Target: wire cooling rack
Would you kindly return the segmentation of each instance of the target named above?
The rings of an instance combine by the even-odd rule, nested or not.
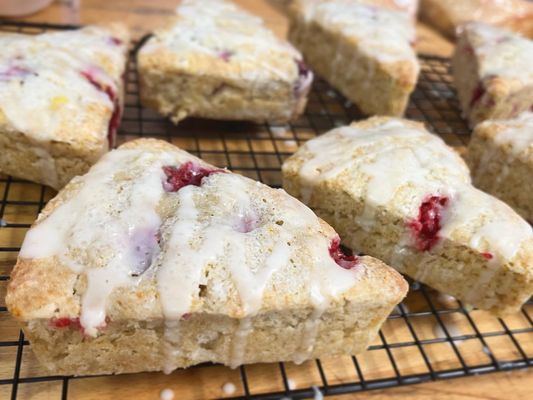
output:
[[[229,398],[244,399],[311,398],[319,391],[326,395],[349,393],[465,376],[530,367],[533,363],[533,302],[529,300],[520,313],[499,320],[482,311],[469,311],[460,303],[413,281],[407,298],[389,317],[376,340],[367,351],[360,355],[310,361],[298,366],[291,363],[251,365],[235,370],[215,365],[201,366],[174,372],[170,377],[159,373],[77,378],[48,375],[35,359],[24,336],[7,312],[4,299],[11,269],[26,231],[44,205],[55,193],[50,189],[0,174],[0,398],[23,399],[35,398],[58,399],[157,398],[160,390],[167,387],[172,388],[179,399]],[[130,58],[126,80],[126,102],[123,122],[118,135],[118,144],[140,136],[163,138],[218,166],[226,166],[234,171],[274,186],[280,186],[280,167],[284,159],[294,152],[300,144],[332,128],[363,117],[355,107],[319,78],[314,85],[305,115],[290,125],[253,124],[188,119],[176,127],[153,111],[140,107],[134,56]],[[449,60],[423,56],[421,76],[407,111],[408,118],[422,121],[449,144],[458,147],[466,145],[470,132],[461,118],[455,92],[450,88]],[[72,29],[68,26],[6,22],[0,21],[0,31],[12,31],[33,34],[54,29]]]

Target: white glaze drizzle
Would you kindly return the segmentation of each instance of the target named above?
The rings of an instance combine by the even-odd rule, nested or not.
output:
[[[349,0],[304,0],[300,2],[304,17],[308,21],[314,21],[329,30],[341,31],[343,35],[356,39],[359,44],[359,51],[365,51],[383,62],[395,62],[401,60],[409,60],[416,64],[416,55],[411,45],[415,38],[415,31],[413,22],[407,13]]]
[[[118,82],[125,66],[126,44],[117,45],[110,42],[110,31],[100,27],[89,27],[75,31],[47,33],[35,36],[27,35],[0,35],[0,42],[0,109],[14,129],[32,136],[35,140],[44,141],[61,138],[68,134],[75,121],[76,126],[90,125],[94,129],[86,131],[88,136],[99,138],[106,137],[108,133],[108,120],[102,118],[99,125],[88,110],[96,108],[109,110],[109,115],[114,106],[107,94],[93,86],[81,73],[89,68],[95,69],[105,59],[107,72],[100,69],[97,77],[99,81],[111,87],[117,92]],[[14,69],[20,72],[9,76]]]
[[[134,247],[137,242],[131,239],[141,231],[156,234],[160,224],[160,219],[155,209],[164,192],[161,183],[164,175],[161,168],[167,157],[162,156],[156,159],[155,155],[137,150],[122,150],[112,152],[103,157],[86,175],[78,180],[79,191],[56,208],[47,218],[43,219],[27,233],[20,252],[21,258],[35,258],[56,257],[75,272],[87,276],[87,288],[82,298],[82,309],[80,321],[87,335],[96,336],[98,327],[105,325],[106,305],[109,294],[116,288],[134,284],[138,279],[132,276],[142,262]],[[133,169],[136,173],[135,180],[129,185],[117,185],[114,180],[117,173]],[[84,254],[85,249],[91,249],[91,254]],[[117,201],[119,190],[121,201]],[[131,165],[139,166],[132,169]]]
[[[450,198],[450,202],[443,215],[443,227],[439,233],[441,237],[464,241],[457,233],[463,230],[470,231],[469,239],[465,244],[480,252],[489,252],[495,256],[491,262],[504,262],[512,259],[524,241],[531,237],[531,227],[507,206],[500,201],[476,189],[471,185],[468,170],[457,154],[445,145],[442,140],[422,129],[410,126],[398,119],[392,119],[378,126],[364,130],[352,127],[338,128],[306,143],[299,152],[307,155],[299,173],[305,197],[312,197],[313,187],[323,182],[347,174],[356,182],[362,183],[346,190],[359,190],[357,195],[366,197],[364,214],[357,216],[357,221],[363,228],[371,226],[375,220],[374,215],[378,206],[390,205],[409,218],[417,217],[419,205],[427,195],[441,195]],[[393,203],[395,192],[410,186],[410,201]],[[362,187],[366,192],[361,192]]]
[[[210,56],[214,59],[219,59],[224,52],[227,58],[226,62],[221,61],[218,67],[231,75],[236,73],[242,79],[250,80],[271,79],[280,79],[292,82],[298,79],[298,69],[294,61],[303,59],[300,53],[288,43],[278,38],[268,29],[264,25],[260,18],[249,13],[229,2],[221,0],[183,0],[177,9],[178,21],[169,29],[156,32],[156,36],[141,49],[141,56],[165,48],[173,53],[181,67],[199,67],[194,58],[198,55]],[[226,63],[240,65],[240,68],[226,67]]]

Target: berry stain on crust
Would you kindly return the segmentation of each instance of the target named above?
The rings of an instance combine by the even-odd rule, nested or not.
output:
[[[337,237],[332,240],[329,247],[329,251],[330,255],[337,264],[341,267],[345,269],[352,269],[358,264],[358,260],[357,256],[351,255],[346,254],[341,247],[340,243],[340,239],[341,238]]]
[[[294,92],[297,97],[300,97],[306,94],[309,90],[312,82],[313,76],[312,72],[306,64],[301,60],[294,59],[297,66],[298,72],[298,78],[294,87]]]
[[[481,256],[487,260],[492,260],[494,256],[490,253],[488,252],[485,252],[481,253]]]
[[[124,42],[120,39],[115,37],[109,37],[109,43],[116,46],[120,46],[123,45]]]
[[[81,71],[81,75],[99,91],[105,93],[113,104],[113,111],[109,121],[108,128],[108,139],[110,148],[113,146],[116,132],[117,132],[120,123],[121,115],[121,111],[118,97],[115,90],[109,85],[103,84],[97,80],[96,75],[94,70],[87,70]]]
[[[0,70],[0,81],[7,81],[11,80],[15,78],[24,78],[29,75],[32,74],[32,71],[24,67],[16,66],[12,66],[8,68],[3,70]]]
[[[229,62],[231,58],[235,53],[233,51],[229,50],[222,50],[217,54],[219,58],[226,62]]]
[[[485,93],[485,88],[484,88],[482,83],[479,83],[474,90],[471,98],[470,105],[471,109],[473,107],[478,103]]]
[[[164,166],[163,170],[167,178],[163,185],[166,192],[176,192],[182,188],[189,185],[200,186],[204,177],[205,178],[215,173],[225,172],[223,170],[206,168],[189,161],[177,167],[171,166]]]
[[[427,196],[420,206],[417,219],[411,220],[408,225],[416,241],[416,248],[420,251],[429,251],[437,244],[440,238],[438,234],[442,226],[442,212],[449,202],[448,197],[438,196]]]
[[[62,328],[71,327],[71,326],[77,329],[82,329],[81,324],[79,318],[52,318],[49,323],[51,327],[58,328]]]

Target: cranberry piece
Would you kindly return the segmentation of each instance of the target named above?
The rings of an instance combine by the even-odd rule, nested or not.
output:
[[[308,66],[301,60],[295,60],[298,70],[298,78],[294,87],[294,92],[297,97],[302,96],[308,92],[312,81],[312,73]]]
[[[105,93],[113,103],[116,99],[117,98],[116,93],[113,88],[109,85],[103,84],[96,79],[95,74],[91,71],[87,70],[81,72],[82,76],[83,76],[98,90]]]
[[[168,192],[176,192],[183,187],[190,185],[201,186],[202,179],[216,173],[222,172],[224,170],[210,169],[197,165],[190,161],[189,161],[177,167],[171,166],[164,166],[163,170],[167,178],[166,182],[164,184],[164,189]]]
[[[438,234],[441,228],[442,211],[448,204],[449,200],[447,197],[439,196],[428,196],[422,203],[419,208],[418,219],[409,221],[408,225],[411,229],[416,241],[416,246],[419,251],[428,251],[437,244],[440,238]]]
[[[253,212],[247,212],[239,215],[237,221],[233,225],[234,229],[238,232],[243,233],[248,233],[254,231],[258,227],[259,223],[257,215]]]
[[[222,51],[218,53],[218,57],[224,61],[227,62],[229,62],[231,58],[235,53],[233,51],[229,50],[222,50]]]
[[[157,230],[146,228],[141,228],[136,230],[131,234],[129,244],[129,251],[131,259],[131,276],[137,277],[143,274],[150,266],[159,249],[160,232]]]
[[[94,72],[89,70],[85,70],[80,73],[98,90],[106,94],[113,103],[113,111],[109,121],[108,128],[108,135],[109,147],[112,148],[114,144],[117,130],[120,124],[121,116],[122,112],[120,106],[118,97],[114,89],[109,85],[103,84],[96,79]]]
[[[109,43],[115,45],[115,46],[119,46],[123,45],[123,41],[121,39],[114,37],[109,37]]]
[[[31,74],[33,72],[28,69],[24,67],[16,66],[12,66],[8,68],[0,71],[0,81],[8,81],[14,78],[23,78]]]
[[[310,72],[310,70],[308,66],[301,60],[296,60],[296,63],[298,68],[298,72],[299,76],[304,77],[306,77]]]
[[[479,101],[485,93],[486,91],[482,83],[479,83],[474,90],[472,96],[470,103],[470,107],[472,108],[475,104],[479,102]]]
[[[480,254],[482,255],[481,256],[487,260],[489,260],[493,259],[494,256],[490,253],[488,252],[484,252]]]
[[[358,259],[355,255],[351,255],[345,254],[343,250],[340,245],[340,238],[336,236],[332,241],[329,247],[329,251],[330,255],[337,264],[341,267],[345,269],[351,269],[355,267],[358,263]]]
[[[72,326],[73,327],[81,330],[81,326],[79,318],[52,318],[50,321],[50,326],[57,328],[64,328]]]

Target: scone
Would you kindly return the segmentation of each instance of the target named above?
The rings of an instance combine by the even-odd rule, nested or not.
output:
[[[528,221],[533,222],[533,175],[533,112],[523,112],[517,119],[486,121],[476,126],[468,148],[467,159],[475,186],[501,199],[511,206],[523,217]]]
[[[371,115],[403,115],[411,93],[416,85],[419,66],[413,46],[415,38],[414,22],[407,13],[352,0],[294,0],[292,7],[289,38],[303,54],[306,61],[316,73],[323,77],[346,97],[357,105],[363,113]]]
[[[421,124],[401,119],[377,117],[333,130],[306,143],[283,166],[284,188],[312,208],[337,230],[347,245],[383,260],[401,272],[476,307],[501,315],[516,311],[533,293],[533,238],[531,226],[504,203],[472,186],[468,168],[459,156],[439,138],[427,132]]]
[[[285,122],[296,119],[304,110],[313,78],[311,71],[303,64],[301,54],[288,43],[278,38],[265,27],[261,19],[248,13],[229,2],[221,0],[183,0],[177,10],[177,15],[172,25],[155,33],[140,50],[138,56],[141,101],[145,106],[155,108],[164,115],[169,117],[176,123],[188,116],[228,120],[240,120]]]
[[[466,22],[477,21],[500,26],[522,33],[529,37],[533,37],[533,6],[530,1],[524,0],[421,0],[420,11],[420,16],[421,20],[427,23],[441,32],[445,35],[451,38],[455,37],[458,27]]]
[[[343,254],[338,235],[309,209],[283,191],[214,167],[163,141],[141,139],[126,144],[104,156],[85,176],[75,178],[50,202],[26,236],[8,288],[6,303],[11,313],[22,322],[36,355],[47,368],[56,373],[93,374],[162,370],[167,371],[204,362],[222,363],[233,367],[246,363],[293,360],[297,362],[321,356],[357,353],[365,349],[390,311],[406,294],[407,284],[397,272],[374,258]]]
[[[459,38],[452,61],[454,82],[462,108],[472,126],[484,120],[517,117],[522,111],[530,109],[533,104],[533,41],[507,30],[477,22],[466,24]]]
[[[0,32],[0,137],[0,172],[60,189],[74,176],[83,174],[108,150],[114,139],[121,117],[123,90],[122,77],[125,71],[128,48],[129,35],[125,27],[117,24],[106,27],[100,26],[90,26],[78,30],[46,33],[35,36]]]

